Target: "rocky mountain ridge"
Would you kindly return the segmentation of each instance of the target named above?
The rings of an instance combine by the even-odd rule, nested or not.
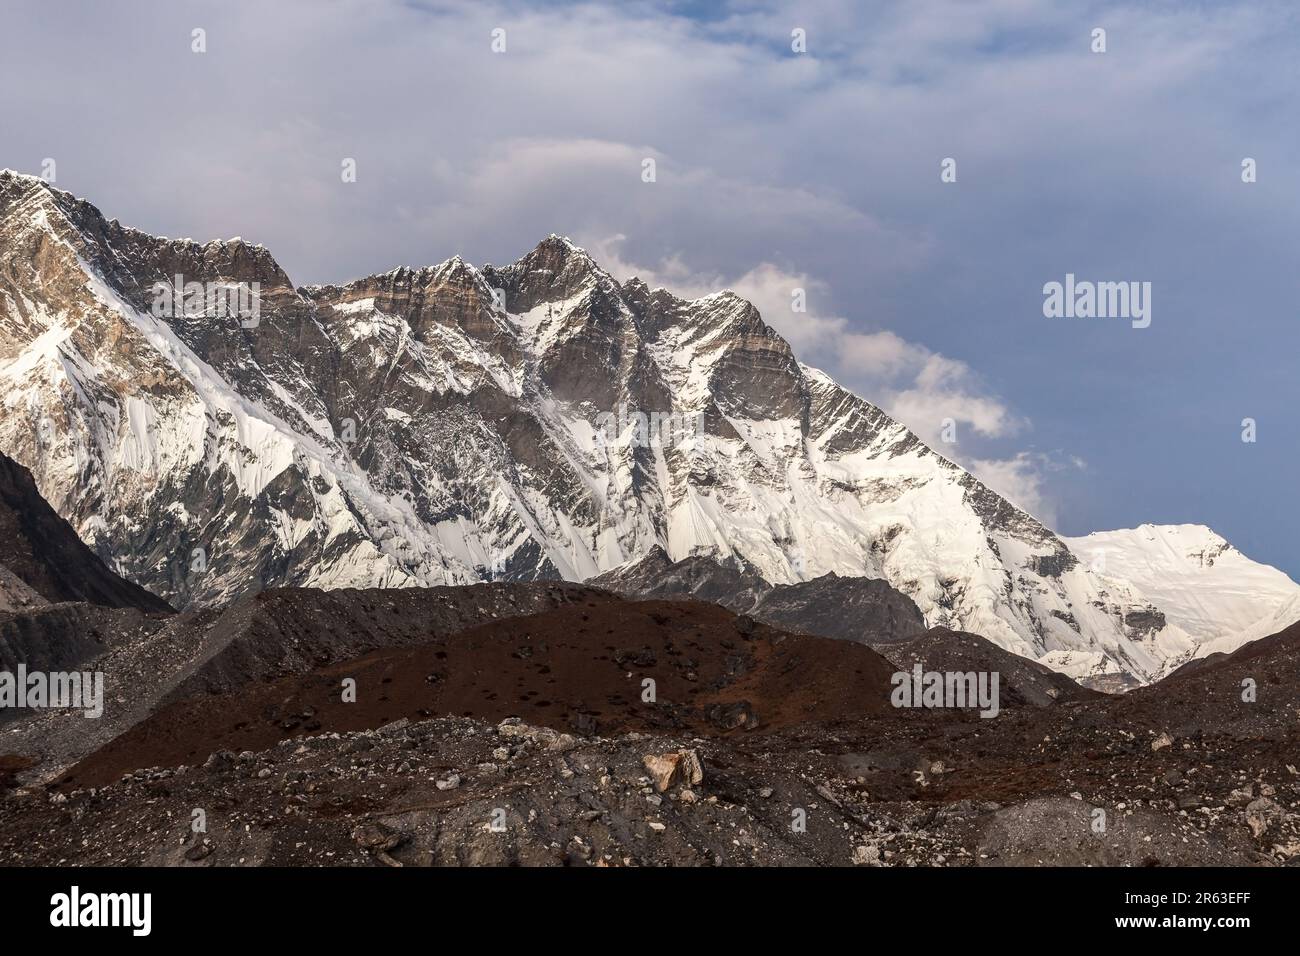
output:
[[[968,631],[1076,677],[1111,673],[1145,683],[1194,652],[1195,640],[1134,585],[1093,571],[1061,537],[934,451],[887,414],[801,362],[752,305],[728,291],[688,301],[634,279],[620,284],[573,243],[553,235],[511,265],[474,267],[458,257],[431,268],[400,268],[343,285],[295,287],[267,250],[241,241],[200,243],[157,238],[107,219],[93,206],[32,177],[3,172],[0,189],[0,448],[31,469],[41,492],[92,548],[127,577],[179,606],[214,605],[266,587],[400,587],[494,580],[589,579],[660,549],[677,561],[692,555],[742,560],[770,584],[794,584],[827,575],[884,580],[915,603],[929,625]],[[156,283],[174,284],[177,276],[210,290],[257,283],[257,321],[211,309],[159,314]],[[673,416],[673,431],[648,431],[640,417]]]

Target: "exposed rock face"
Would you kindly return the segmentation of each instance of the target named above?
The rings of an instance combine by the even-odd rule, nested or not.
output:
[[[925,619],[913,601],[881,579],[843,578],[831,572],[810,581],[772,586],[741,561],[720,562],[701,556],[691,556],[674,563],[657,545],[644,558],[589,580],[589,584],[638,598],[689,598],[710,601],[786,630],[865,643],[881,643],[910,640],[926,631]]]
[[[762,595],[752,611],[753,616],[774,625],[806,633],[867,643],[885,643],[910,640],[926,630],[925,619],[913,601],[893,588],[885,580],[862,578],[844,578],[831,572],[810,581],[778,586]]]
[[[915,602],[928,623],[967,630],[1075,675],[1118,673],[1147,681],[1191,644],[1177,626],[1135,632],[1123,619],[1151,604],[1132,589],[1094,573],[1052,532],[934,451],[880,410],[800,362],[751,305],[728,291],[688,301],[633,280],[620,284],[569,241],[551,236],[512,266],[475,268],[458,257],[431,268],[403,268],[343,285],[296,288],[266,250],[240,241],[206,243],[156,238],[107,220],[93,207],[38,180],[5,172],[0,184],[0,448],[31,469],[43,494],[93,549],[128,577],[179,606],[217,603],[269,586],[376,587],[467,583],[487,579],[586,579],[661,548],[675,560],[698,554],[730,559],[777,585],[827,576],[880,578]],[[155,284],[177,278],[211,288],[258,285],[256,324],[205,305],[192,313],[158,311]],[[639,414],[674,417],[657,441],[635,442]]]
[[[687,598],[721,604],[741,613],[748,613],[771,587],[763,577],[743,562],[734,558],[718,560],[701,555],[692,555],[675,562],[662,547],[654,545],[643,557],[588,580],[589,584],[626,596],[640,598]]]
[[[650,776],[656,790],[661,793],[667,791],[678,778],[678,773],[681,757],[680,753],[669,753],[665,754],[649,754],[644,757],[643,763]]]
[[[699,785],[704,779],[703,765],[696,750],[685,750],[680,752],[671,752],[660,754],[647,754],[643,759],[643,765],[650,776],[655,789],[660,793],[667,791],[675,784],[679,783],[689,787]]]

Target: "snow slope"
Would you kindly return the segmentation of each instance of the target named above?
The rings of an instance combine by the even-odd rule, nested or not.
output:
[[[1194,656],[1235,649],[1248,641],[1276,633],[1300,619],[1300,586],[1278,569],[1251,560],[1206,526],[1190,524],[1158,526],[1146,523],[1137,528],[1093,533],[1087,536],[1065,539],[1072,549],[1105,575],[1124,582],[1156,604],[1173,624],[1177,624],[1198,642]]]

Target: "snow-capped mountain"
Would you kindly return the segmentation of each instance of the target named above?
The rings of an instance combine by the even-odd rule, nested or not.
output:
[[[1194,650],[1195,639],[1134,585],[1095,571],[1060,537],[933,450],[879,409],[799,361],[750,304],[729,291],[687,301],[633,279],[621,284],[569,241],[553,235],[512,265],[474,267],[457,257],[430,268],[402,268],[340,286],[296,288],[265,248],[242,243],[160,239],[106,220],[94,207],[37,179],[5,172],[0,184],[0,448],[31,469],[44,496],[115,569],[177,605],[217,602],[265,585],[398,586],[555,577],[586,579],[662,547],[673,560],[696,554],[740,559],[774,584],[826,575],[881,577],[914,600],[930,624],[970,631],[1078,677],[1110,673],[1147,681]],[[156,283],[257,288],[257,322],[210,307],[159,315]],[[674,416],[654,442],[637,414]]]
[[[1142,525],[1137,528],[1094,533],[1081,537],[1064,539],[1069,547],[1103,575],[1124,583],[1160,608],[1168,620],[1185,631],[1198,642],[1193,656],[1232,651],[1250,640],[1271,635],[1300,620],[1300,586],[1280,570],[1251,560],[1219,535],[1203,525]]]

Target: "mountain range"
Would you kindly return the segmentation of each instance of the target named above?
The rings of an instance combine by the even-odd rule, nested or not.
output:
[[[512,265],[476,267],[457,257],[435,266],[397,269],[341,285],[296,287],[265,248],[238,240],[201,243],[153,236],[107,219],[93,206],[37,178],[0,172],[0,450],[30,470],[40,493],[110,567],[177,608],[221,605],[269,587],[370,588],[627,576],[639,562],[703,558],[743,572],[758,592],[827,579],[884,581],[902,601],[875,590],[905,621],[911,604],[927,626],[974,633],[1073,677],[1151,682],[1200,653],[1232,650],[1239,634],[1300,618],[1300,587],[1200,526],[1153,527],[1065,539],[932,449],[898,421],[802,362],[751,304],[727,290],[689,301],[635,279],[619,282],[570,241],[551,235]],[[159,311],[159,285],[255,289],[255,319],[210,308]],[[671,416],[671,430],[644,427]]]

